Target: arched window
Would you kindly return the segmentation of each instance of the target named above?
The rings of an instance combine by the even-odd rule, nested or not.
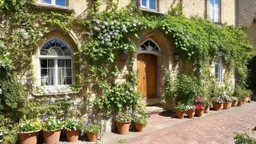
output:
[[[140,47],[140,51],[144,51],[153,52],[160,53],[160,50],[158,46],[152,41],[150,40],[148,40],[144,42]]]
[[[66,43],[65,43],[61,40],[57,38],[53,38],[48,41],[41,47],[40,52],[40,65],[41,81],[41,85],[52,86],[65,85],[69,85],[73,84],[73,75],[72,56],[72,52]]]

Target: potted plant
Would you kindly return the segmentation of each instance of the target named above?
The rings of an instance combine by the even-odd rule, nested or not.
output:
[[[207,100],[202,100],[202,104],[204,105],[204,113],[208,113],[210,109],[211,105],[211,102],[210,101],[206,99]]]
[[[224,95],[223,98],[223,109],[227,109],[231,107],[231,99],[228,95]]]
[[[233,96],[231,99],[232,99],[232,106],[231,104],[232,107],[236,107],[238,103],[238,97]]]
[[[51,117],[47,119],[45,119],[47,120],[43,122],[42,127],[43,132],[44,142],[48,144],[48,143],[51,144],[59,143],[59,141],[61,130],[63,126],[63,124],[60,120],[56,120],[56,118],[55,117]]]
[[[239,97],[238,95],[238,102],[237,106],[242,106],[240,105],[244,104],[244,96],[240,95]]]
[[[215,97],[213,100],[213,109],[218,111],[218,110],[222,109],[223,105],[223,99],[220,97]]]
[[[96,124],[89,124],[85,129],[85,131],[89,140],[89,141],[96,142],[98,138],[99,133],[101,129],[100,125]]]
[[[200,97],[197,97],[195,101],[195,107],[196,105],[195,114],[196,116],[201,117],[203,115],[204,111],[204,106],[202,101]]]
[[[78,118],[69,118],[65,120],[64,127],[63,129],[65,130],[65,133],[68,141],[70,142],[74,142],[78,141],[79,136],[81,129],[82,131],[83,125]]]
[[[175,107],[176,111],[176,116],[181,119],[184,118],[185,113],[186,109],[186,106],[183,104],[179,104]]]
[[[134,113],[133,120],[135,127],[136,131],[141,132],[147,124],[148,120],[148,116],[149,118],[148,114],[144,113],[136,113],[135,115]]]
[[[187,105],[186,108],[187,111],[186,111],[188,118],[193,118],[195,114],[195,111],[196,107],[191,105]]]
[[[127,134],[129,132],[129,128],[131,123],[132,118],[131,113],[130,115],[127,111],[125,112],[121,112],[117,115],[115,119],[117,127],[119,134]]]
[[[34,120],[29,120],[21,121],[18,125],[17,132],[19,136],[19,140],[21,144],[36,144],[37,142],[37,138],[38,134],[41,129],[41,125],[39,121],[39,120],[32,119]]]

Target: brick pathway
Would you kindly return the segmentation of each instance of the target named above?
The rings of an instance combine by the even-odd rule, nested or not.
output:
[[[204,116],[199,118],[197,117],[190,119],[186,118],[182,119],[175,118],[171,113],[165,113],[161,115],[157,114],[152,114],[149,120],[149,123],[142,133],[131,131],[126,135],[121,135],[116,133],[110,132],[104,133],[102,141],[98,141],[97,143],[108,144],[233,144],[233,132],[246,132],[251,134],[256,137],[256,135],[251,132],[251,130],[256,124],[256,102],[252,102],[243,105],[239,107],[233,107],[228,110],[215,111],[211,110],[209,114],[204,114]],[[77,144],[93,144],[92,142],[90,143],[86,140],[83,140],[76,143]],[[66,144],[69,142],[60,142],[60,144]]]
[[[201,117],[202,118],[197,118],[180,123],[149,133],[145,134],[125,140],[125,143],[132,144],[233,144],[233,132],[247,132],[251,133],[251,128],[256,126],[256,102],[252,102],[238,107],[232,108],[228,110],[223,110],[219,112],[215,112],[205,116]],[[153,124],[157,126],[158,124],[156,119]],[[167,121],[162,121],[165,123]]]

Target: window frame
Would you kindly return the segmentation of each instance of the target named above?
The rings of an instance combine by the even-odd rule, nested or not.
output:
[[[217,0],[213,0],[214,2],[213,6],[214,4],[212,11],[211,8],[211,0],[208,0],[208,8],[209,6],[208,13],[208,18],[211,22],[216,23],[221,23],[221,0]],[[215,16],[214,12],[216,8],[216,6],[215,1],[218,1],[218,18],[215,22],[215,17],[213,16]]]
[[[159,5],[158,0],[154,0],[155,2],[155,9],[151,9],[150,6],[150,0],[146,0],[146,6],[142,5],[142,0],[140,0],[140,7],[148,10],[154,11],[158,11],[158,3]]]
[[[223,83],[223,56],[219,54],[217,57],[217,62],[216,60],[214,70],[215,72],[215,78],[216,82],[221,83]],[[218,73],[217,75],[216,73],[216,65],[218,68],[217,74]],[[218,78],[217,76],[218,74]]]
[[[56,4],[56,0],[51,0],[51,3],[50,4],[41,2],[44,0],[38,0],[38,3],[41,4],[48,5],[52,5],[62,7],[68,7],[68,0],[65,0],[65,6],[59,5]]]
[[[63,87],[70,86],[74,85],[75,81],[74,80],[74,72],[73,57],[73,53],[72,49],[68,43],[64,40],[58,37],[51,37],[51,38],[47,40],[40,46],[39,53],[38,68],[39,74],[38,79],[39,77],[39,82],[40,86],[45,86],[46,88],[59,87]],[[41,50],[45,44],[54,39],[55,39],[59,40],[67,46],[71,53],[71,56],[67,56],[47,55],[42,55],[40,54]],[[54,80],[54,85],[42,85],[41,68],[41,59],[53,59],[54,61],[54,75],[55,73]],[[72,83],[70,84],[59,85],[58,82],[58,60],[61,60],[59,59],[66,60],[71,60],[71,71]]]

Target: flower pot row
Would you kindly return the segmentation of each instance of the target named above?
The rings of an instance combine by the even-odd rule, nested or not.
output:
[[[205,109],[201,109],[189,110],[186,111],[182,110],[176,110],[176,113],[177,117],[181,119],[184,118],[184,117],[186,113],[188,118],[193,118],[195,116],[200,117],[204,114],[202,113],[209,112],[207,111],[208,109],[209,108]]]
[[[117,127],[118,133],[123,135],[129,133],[129,129],[131,124],[131,122],[120,122],[116,121],[116,125]],[[145,126],[145,124],[137,123],[139,122],[134,122],[134,125],[137,132],[142,132]]]
[[[20,132],[18,133],[19,137],[20,144],[35,144],[37,143],[38,135],[40,131],[36,131],[34,132],[26,132],[22,133]],[[48,144],[52,144],[59,143],[60,136],[61,134],[61,130],[58,130],[54,131],[42,131],[44,140],[44,143]],[[69,142],[77,142],[79,140],[80,130],[65,130],[66,137]],[[94,133],[88,132],[86,133],[89,141],[96,142],[98,137],[98,133]]]

